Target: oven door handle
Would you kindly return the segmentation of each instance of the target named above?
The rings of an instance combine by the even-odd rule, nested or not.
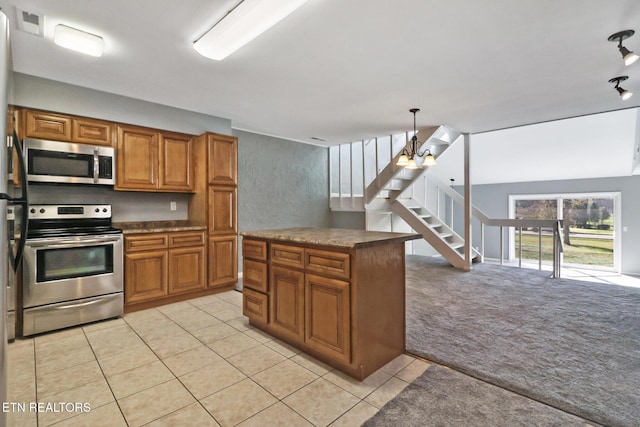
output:
[[[115,238],[96,238],[90,239],[72,240],[68,240],[56,241],[55,243],[47,242],[27,242],[27,246],[31,247],[46,248],[57,248],[76,247],[87,246],[102,243],[118,242],[119,238]]]

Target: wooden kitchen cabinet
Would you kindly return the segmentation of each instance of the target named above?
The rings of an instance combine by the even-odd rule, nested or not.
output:
[[[300,228],[243,232],[243,314],[249,318],[250,324],[286,342],[359,380],[363,379],[404,352],[405,346],[405,241],[419,237],[414,234],[374,232],[357,230]]]
[[[167,274],[168,260],[168,255],[167,251],[145,251],[143,252],[125,254],[125,270],[124,285],[125,305],[128,304],[154,299],[168,295],[168,278]]]
[[[209,196],[208,198],[209,210],[209,234],[214,235],[232,234],[237,235],[237,214],[236,210],[237,202],[237,189],[234,187],[209,186],[208,192]]]
[[[189,202],[189,218],[196,223],[206,224],[209,238],[208,251],[208,289],[213,288],[221,290],[232,289],[234,284],[238,281],[237,226],[237,151],[238,141],[236,137],[206,132],[195,139],[195,186],[194,193]]]
[[[319,352],[344,363],[350,363],[351,353],[350,328],[351,324],[350,315],[350,282],[334,279],[308,273],[305,278],[305,341],[310,347]]]
[[[305,306],[305,287],[304,272],[288,268],[277,266],[272,266],[270,270],[269,290],[269,327],[276,331],[295,340],[304,340]]]
[[[159,140],[159,177],[158,188],[161,190],[191,192],[194,190],[194,140],[191,136],[187,135],[172,133],[161,133]]]
[[[237,138],[230,136],[210,133],[206,135],[207,142],[208,172],[208,183],[211,185],[237,185],[237,148],[238,142]]]
[[[25,110],[24,115],[25,137],[62,141],[71,141],[72,131],[72,118],[66,115],[58,114],[29,110]]]
[[[209,274],[208,287],[213,288],[236,284],[238,275],[237,266],[237,235],[231,236],[225,236],[209,237],[209,257],[208,272]]]
[[[206,254],[205,231],[185,231],[181,232],[125,234],[125,284],[125,309],[136,304],[167,301],[175,295],[203,290],[206,286]]]
[[[114,124],[110,122],[101,120],[74,116],[56,113],[45,112],[26,109],[23,110],[24,136],[32,138],[107,146],[113,146]]]
[[[159,131],[135,126],[119,125],[117,129],[117,178],[115,190],[190,192],[194,191],[194,165],[193,138],[189,135]]]
[[[205,246],[189,247],[184,248],[170,249],[168,253],[168,270],[169,268],[168,278],[169,282],[168,293],[173,294],[203,289],[206,283],[205,278]]]
[[[117,129],[117,147],[116,152],[117,160],[116,162],[117,170],[115,190],[136,190],[149,191],[156,190],[158,186],[158,133],[154,130],[131,126],[120,125]]]
[[[113,145],[114,125],[115,124],[99,120],[84,118],[73,118],[72,125],[72,142],[84,143],[94,145],[111,146]]]

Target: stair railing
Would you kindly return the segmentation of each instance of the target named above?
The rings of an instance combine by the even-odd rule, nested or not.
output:
[[[522,267],[522,231],[531,228],[538,230],[538,269],[542,271],[542,241],[543,229],[550,230],[553,240],[552,244],[553,252],[553,270],[552,277],[559,278],[561,273],[561,267],[564,249],[561,233],[562,227],[562,220],[524,219],[501,219],[489,218],[486,214],[476,207],[472,205],[472,216],[480,222],[480,244],[478,251],[481,255],[481,262],[484,262],[485,246],[485,227],[489,226],[494,227],[499,227],[500,239],[500,247],[499,251],[500,255],[500,265],[504,264],[504,228],[512,228],[519,233],[519,242],[518,267]],[[451,187],[435,179],[438,190],[438,195],[442,192],[449,196],[452,201],[460,205],[464,205],[464,197]],[[438,216],[440,213],[438,208]]]
[[[364,210],[364,202],[360,203],[359,198],[364,196],[365,190],[370,183],[380,180],[380,173],[393,158],[398,155],[407,142],[408,132],[396,135],[391,135],[343,144],[329,147],[329,186],[332,209],[337,209]],[[370,151],[373,143],[373,155],[368,155],[367,151]],[[361,167],[361,171],[357,171],[356,165]]]

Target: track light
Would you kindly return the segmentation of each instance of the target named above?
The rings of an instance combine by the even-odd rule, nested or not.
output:
[[[618,91],[618,92],[622,98],[622,100],[628,100],[633,94],[633,93],[627,90],[626,90],[619,86],[620,82],[628,79],[628,76],[619,76],[609,80],[609,83],[614,83],[615,85],[614,89]]]
[[[622,45],[622,41],[630,37],[635,33],[634,30],[626,30],[615,33],[608,37],[608,41],[614,42],[618,41],[618,48],[624,60],[625,66],[628,66],[632,64],[637,61],[640,57]]]

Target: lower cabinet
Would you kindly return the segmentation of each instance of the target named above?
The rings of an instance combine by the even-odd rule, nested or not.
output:
[[[388,244],[366,245],[354,248],[335,248],[284,242],[280,239],[274,240],[252,239],[245,235],[243,239],[243,312],[249,319],[250,324],[300,349],[357,379],[363,379],[405,351],[405,338],[404,241]]]
[[[305,302],[304,295],[305,291],[304,272],[282,267],[272,266],[270,276],[270,286],[271,290],[270,295],[270,326],[274,329],[285,335],[290,336],[295,339],[304,339],[304,324]]]
[[[125,254],[125,304],[139,302],[162,297],[168,294],[168,280],[167,276],[168,251],[147,251],[136,253]]]
[[[171,296],[206,289],[206,258],[205,235],[204,231],[195,232],[147,233],[129,235],[125,235],[125,272],[124,276],[125,300],[125,306],[128,305],[157,300]]]
[[[209,276],[209,280],[208,287],[212,288],[225,286],[236,283],[238,275],[237,258],[237,238],[234,234],[233,236],[215,237],[209,237],[209,262],[208,266]]]
[[[346,363],[351,362],[351,347],[350,330],[351,326],[350,311],[350,283],[342,280],[338,280],[311,274],[306,274],[305,283],[305,305],[306,309],[305,326],[305,341],[310,347],[319,352]]]
[[[204,288],[205,283],[205,246],[198,246],[200,247],[188,248],[170,249],[168,259],[168,293],[172,294],[196,290]]]

